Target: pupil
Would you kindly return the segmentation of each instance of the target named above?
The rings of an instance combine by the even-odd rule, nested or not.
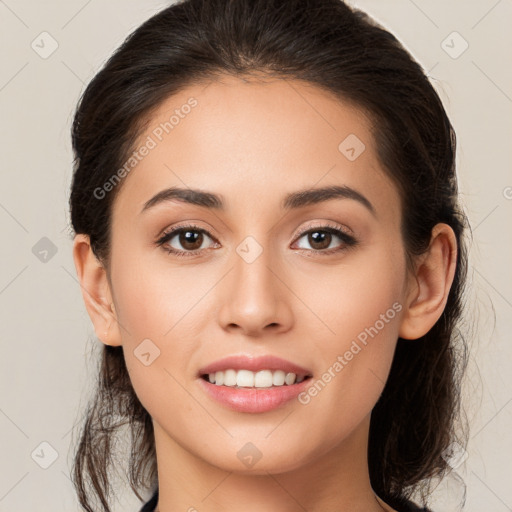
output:
[[[194,242],[197,246],[197,241],[202,235],[201,233],[197,233],[192,231],[187,231],[182,233],[182,238],[183,238],[180,242],[184,248],[186,248],[192,250],[199,248],[201,246],[201,242],[197,248],[194,244]]]
[[[331,240],[326,237],[330,237],[332,235],[330,233],[318,231],[319,232],[316,232],[310,233],[309,237],[314,241],[312,243],[310,239],[310,242],[312,245],[324,242],[319,248],[326,248],[330,245],[330,241]],[[327,239],[328,243],[326,245],[325,242],[326,239]]]

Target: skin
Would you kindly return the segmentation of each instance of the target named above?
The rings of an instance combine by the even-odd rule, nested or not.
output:
[[[323,511],[377,512],[394,510],[374,495],[369,480],[366,456],[370,413],[385,385],[398,337],[414,340],[428,332],[442,314],[455,271],[456,243],[452,229],[443,223],[433,229],[430,249],[416,260],[416,269],[408,271],[400,231],[401,214],[399,193],[377,159],[370,122],[360,110],[311,85],[293,80],[263,80],[222,77],[206,85],[194,85],[169,98],[154,112],[140,142],[192,96],[199,104],[128,174],[114,203],[112,233],[112,264],[109,275],[92,253],[87,235],[76,235],[73,254],[85,304],[99,338],[108,345],[121,346],[136,394],[153,419],[159,479],[159,511],[266,511],[270,512]],[[231,354],[276,355],[310,369],[318,380],[364,329],[371,326],[397,302],[402,308],[307,405],[294,400],[276,410],[256,414],[235,412],[213,401],[199,386],[198,368]],[[354,199],[337,199],[284,213],[279,204],[287,192],[328,185],[348,185],[363,194],[375,208],[376,216]],[[178,258],[154,244],[163,231],[188,220],[209,232],[203,238],[201,255]],[[158,205],[140,215],[144,202],[169,186],[188,187],[221,194],[227,206],[224,213],[176,201]],[[324,249],[299,231],[324,226],[326,222],[350,229],[359,243],[329,256],[313,252]],[[337,148],[349,134],[355,134],[366,146],[358,158],[351,162]],[[133,353],[146,337],[160,349],[160,355],[147,367]],[[235,250],[247,236],[252,236],[264,251],[249,264]],[[251,468],[242,464],[236,453],[249,441],[261,452],[261,459]],[[344,242],[335,235],[323,247],[344,247]],[[177,234],[172,241],[173,248],[186,251]]]

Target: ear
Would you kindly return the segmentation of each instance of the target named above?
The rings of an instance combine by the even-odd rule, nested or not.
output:
[[[106,345],[118,346],[122,344],[119,326],[113,306],[112,296],[106,270],[96,257],[91,248],[89,235],[77,234],[74,239],[73,252],[73,257],[85,305],[94,326],[97,337]]]
[[[457,244],[454,232],[450,226],[444,223],[439,223],[432,229],[431,241],[427,252],[418,258],[415,273],[412,278],[400,329],[399,336],[404,339],[418,339],[427,333],[434,325],[443,313],[455,273],[457,256]]]

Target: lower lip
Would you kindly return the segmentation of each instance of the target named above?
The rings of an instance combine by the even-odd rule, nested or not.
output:
[[[309,385],[312,377],[291,385],[286,385],[267,388],[238,388],[227,386],[213,384],[203,378],[199,378],[200,384],[210,397],[233,410],[240,412],[253,413],[258,413],[270,411],[278,408],[289,402],[295,398]]]

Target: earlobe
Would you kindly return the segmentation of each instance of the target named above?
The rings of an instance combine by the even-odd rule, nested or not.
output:
[[[93,324],[97,336],[103,343],[114,346],[122,345],[119,327],[115,314],[115,310],[111,307],[112,301],[110,287],[105,269],[98,260],[91,248],[89,235],[77,234],[74,239],[73,254],[74,262],[81,288],[82,296],[87,310]]]
[[[415,283],[410,291],[399,333],[400,337],[404,339],[417,339],[425,335],[434,325],[441,316],[444,310],[455,273],[457,257],[457,245],[455,235],[451,227],[443,223],[439,223],[433,228],[429,248],[425,254],[419,257],[415,275],[410,279]]]

